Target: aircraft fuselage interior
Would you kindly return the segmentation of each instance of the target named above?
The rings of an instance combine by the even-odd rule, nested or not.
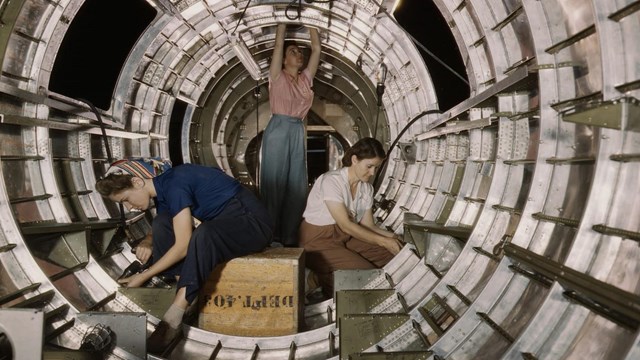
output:
[[[640,0],[66,0],[0,0],[0,359],[249,359],[254,360],[575,359],[640,360]],[[300,327],[292,334],[263,336],[228,334],[185,323],[183,334],[161,356],[148,353],[145,342],[176,292],[169,284],[155,283],[143,288],[124,288],[116,280],[137,259],[132,250],[151,228],[153,212],[132,213],[98,194],[94,186],[114,160],[132,157],[158,157],[171,160],[174,166],[189,163],[218,167],[258,194],[262,135],[270,119],[269,72],[277,25],[287,23],[286,38],[298,42],[308,58],[311,41],[308,27],[320,30],[321,60],[313,81],[314,100],[305,122],[309,186],[324,172],[340,168],[344,150],[363,137],[375,137],[388,154],[373,181],[376,225],[401,236],[405,246],[387,265],[374,271],[342,270],[336,273],[334,298],[300,302]],[[454,57],[434,50],[438,45]]]

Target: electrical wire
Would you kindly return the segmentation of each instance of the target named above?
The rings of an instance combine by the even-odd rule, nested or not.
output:
[[[244,16],[249,5],[251,1],[252,0],[248,0],[246,5],[242,12],[234,29],[232,33],[232,34],[235,33],[240,23]]]
[[[259,100],[261,96],[260,88],[259,87],[260,85],[258,80],[256,80],[256,86],[254,90],[254,96],[256,99],[256,154],[255,173],[255,177],[256,191],[258,191],[259,183],[259,173],[260,169],[259,168],[260,162],[261,148],[259,138]]]
[[[377,132],[379,117],[381,109],[380,105],[379,107],[378,105],[377,110],[375,124],[373,135],[373,138],[376,139],[377,137]]]
[[[105,125],[101,116],[99,112],[95,106],[89,101],[85,99],[80,98],[79,101],[83,102],[88,105],[98,121],[101,131],[106,153],[108,163],[112,164],[114,161],[108,140]],[[121,224],[123,228],[126,226],[126,219],[124,211],[124,207],[122,203],[117,203],[119,204],[120,218]]]
[[[407,123],[403,129],[399,132],[395,139],[390,146],[385,158],[380,165],[373,182],[374,183],[374,187],[376,190],[379,186],[378,181],[379,176],[382,172],[388,161],[390,155],[394,148],[397,144],[402,136],[415,122],[423,117],[423,116],[433,114],[442,114],[442,110],[436,109],[434,110],[426,110],[417,115]]]
[[[101,116],[99,112],[95,106],[89,101],[85,99],[80,98],[76,99],[88,105],[93,113],[95,115],[100,127],[105,148],[106,152],[107,160],[110,165],[113,161],[112,155],[106,132],[105,125]]]
[[[419,47],[430,56],[467,85],[470,85],[467,79],[457,72],[425,47],[425,46],[420,43],[417,39],[407,32],[407,30],[399,24],[389,12],[385,9],[379,3],[374,0],[369,0],[378,6],[381,12],[382,12],[395,24],[402,29],[405,34]]]
[[[469,85],[468,80],[449,66],[423,45],[414,37],[408,33],[406,29],[398,23],[392,15],[380,4],[374,0],[369,0],[378,6],[380,11],[386,15],[394,24],[401,28],[404,33],[421,49],[444,67],[467,85]],[[305,2],[314,3],[324,3],[331,2],[334,0],[305,0]],[[299,3],[299,0],[293,0],[292,3],[298,1]],[[298,17],[300,16],[298,11]],[[294,21],[295,19],[289,19]]]
[[[290,20],[296,20],[300,18],[301,16],[301,9],[302,7],[301,0],[292,0],[287,6],[285,9],[285,16]],[[289,10],[295,8],[297,13],[295,17],[290,17],[289,14]],[[297,2],[297,7],[296,5]]]

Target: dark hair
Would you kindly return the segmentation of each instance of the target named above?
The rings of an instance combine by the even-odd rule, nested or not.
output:
[[[360,160],[377,158],[384,159],[386,155],[385,151],[381,143],[376,139],[370,137],[366,137],[359,140],[355,144],[345,151],[342,161],[343,166],[347,167],[352,165],[351,157],[354,155]]]
[[[283,53],[285,53],[288,47],[292,46],[296,46],[299,47],[299,44],[294,40],[285,40],[283,46]]]
[[[286,51],[288,47],[293,46],[299,47],[299,44],[294,40],[285,40],[283,46],[283,63],[282,65],[284,69],[284,61],[286,57]]]
[[[97,181],[95,186],[97,190],[102,196],[107,197],[111,195],[130,188],[133,187],[132,179],[133,177],[132,175],[124,174],[111,174],[106,177]]]

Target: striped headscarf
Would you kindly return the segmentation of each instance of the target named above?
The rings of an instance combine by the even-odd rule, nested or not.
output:
[[[112,174],[130,175],[145,179],[150,179],[161,174],[172,166],[171,162],[157,157],[152,158],[138,158],[124,159],[113,162],[105,174],[105,177]]]

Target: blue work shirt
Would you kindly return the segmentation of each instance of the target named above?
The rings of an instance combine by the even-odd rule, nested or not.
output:
[[[215,218],[223,209],[225,205],[232,197],[238,193],[242,185],[235,179],[218,168],[192,164],[182,164],[166,171],[152,180],[154,184],[157,195],[155,199],[157,213],[168,212],[172,218],[185,208],[190,207],[192,216],[201,221],[206,221]]]

